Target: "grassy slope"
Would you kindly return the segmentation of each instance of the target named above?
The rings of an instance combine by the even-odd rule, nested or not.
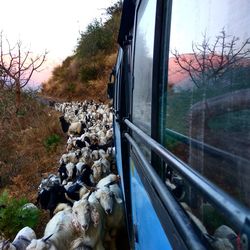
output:
[[[49,173],[57,173],[58,161],[65,149],[66,137],[61,130],[58,118],[60,114],[48,107],[40,105],[36,100],[28,97],[23,97],[23,106],[20,114],[16,116],[12,107],[13,103],[13,95],[0,89],[0,171],[1,175],[0,190],[0,194],[3,190],[7,190],[10,195],[15,198],[26,197],[31,202],[36,202],[38,184],[40,184],[42,176],[45,176]],[[45,226],[48,220],[48,213],[43,210],[40,222],[36,230],[38,237],[42,235]],[[58,134],[61,140],[50,149],[45,146],[45,141],[54,134]]]
[[[116,59],[116,53],[106,56],[105,59],[104,71],[102,75],[98,76],[97,80],[91,80],[86,83],[75,80],[70,81],[65,79],[57,79],[56,77],[52,77],[47,82],[43,84],[42,93],[43,96],[47,96],[57,98],[68,101],[77,100],[81,101],[87,99],[91,99],[104,102],[107,101],[107,84],[109,79],[109,75],[115,63]],[[73,85],[69,85],[70,82]]]
[[[1,158],[1,175],[2,179],[1,186],[2,189],[7,187],[12,195],[18,197],[24,195],[32,201],[35,201],[37,188],[43,174],[56,171],[58,163],[58,159],[64,149],[65,141],[66,139],[64,134],[62,134],[59,124],[58,119],[59,114],[47,107],[42,106],[36,103],[36,101],[30,99],[25,105],[28,110],[23,114],[17,117],[14,114],[6,124],[1,123],[1,135],[0,146],[1,150],[0,154]],[[61,138],[61,142],[52,150],[48,151],[43,143],[53,134],[58,134]]]

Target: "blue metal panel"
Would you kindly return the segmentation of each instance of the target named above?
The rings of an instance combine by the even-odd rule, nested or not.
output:
[[[132,208],[133,222],[137,228],[138,242],[135,243],[136,250],[168,250],[172,248],[163,229],[156,213],[152,205],[149,197],[145,190],[143,185],[137,172],[133,161],[130,158],[131,190]]]
[[[116,163],[119,176],[120,174],[121,180],[121,186],[123,194],[123,197],[125,197],[124,192],[124,184],[122,168],[122,162],[121,145],[121,140],[120,125],[116,122],[114,121],[114,131],[115,137],[114,135],[115,141],[115,145]]]

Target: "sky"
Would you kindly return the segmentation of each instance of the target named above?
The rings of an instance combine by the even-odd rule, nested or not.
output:
[[[43,67],[42,73],[34,73],[32,81],[33,84],[39,84],[48,80],[54,67],[59,64],[68,56],[72,55],[81,32],[85,31],[88,24],[92,22],[96,18],[101,18],[105,19],[105,9],[118,1],[114,0],[35,0],[0,0],[1,11],[0,20],[0,31],[3,31],[3,35],[14,45],[16,41],[21,40],[24,45],[28,48],[36,55],[42,54],[46,50],[48,51],[47,60]]]
[[[250,6],[250,0],[244,0],[239,1],[231,0],[195,0],[191,1],[181,0],[173,1],[171,26],[172,34],[171,32],[170,50],[177,48],[179,53],[192,53],[192,44],[195,40],[195,43],[201,44],[204,38],[205,33],[210,42],[212,44],[223,29],[228,36],[234,36],[239,38],[238,46],[249,37],[249,29],[247,25],[250,23],[250,16],[248,13]]]

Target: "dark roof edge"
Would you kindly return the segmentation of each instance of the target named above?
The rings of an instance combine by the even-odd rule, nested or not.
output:
[[[128,35],[134,24],[135,8],[135,0],[124,0],[123,2],[123,6],[121,19],[120,28],[118,36],[118,43],[122,48],[123,46],[123,42],[125,39],[126,35]]]

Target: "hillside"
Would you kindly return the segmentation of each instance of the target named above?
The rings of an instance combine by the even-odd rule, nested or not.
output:
[[[122,4],[120,0],[116,4],[106,9],[105,13],[106,19],[105,21],[95,19],[92,23],[89,24],[86,31],[81,33],[76,45],[76,48],[73,55],[68,56],[62,63],[62,64],[55,67],[52,73],[52,77],[46,82],[42,84],[42,95],[59,98],[65,100],[76,100],[93,99],[99,101],[105,101],[107,97],[106,91],[106,87],[109,76],[116,59],[117,43],[117,39],[119,28]]]
[[[116,57],[116,53],[112,53],[112,54],[105,56],[105,64],[103,67],[103,73],[96,79],[89,80],[85,82],[83,82],[77,79],[69,82],[64,79],[57,79],[57,77],[53,75],[48,81],[42,85],[42,90],[41,95],[44,96],[63,100],[67,101],[78,100],[92,99],[98,101],[105,102],[107,99],[107,84],[111,70],[115,63]],[[72,60],[72,65],[74,62]]]
[[[53,109],[43,105],[34,98],[34,93],[22,93],[22,106],[20,112],[16,115],[15,108],[15,100],[13,92],[5,89],[0,89],[0,174],[0,206],[1,208],[2,191],[7,190],[10,200],[25,198],[30,202],[36,203],[37,193],[37,189],[41,181],[41,178],[49,173],[57,171],[58,161],[62,153],[65,149],[65,144],[66,136],[61,130],[58,118],[60,114]],[[38,226],[38,232],[42,232],[44,225],[44,221],[48,221],[48,216],[46,212],[42,212],[42,216]],[[1,230],[2,228],[0,222],[0,235],[2,234]],[[14,237],[9,232],[8,237]]]

